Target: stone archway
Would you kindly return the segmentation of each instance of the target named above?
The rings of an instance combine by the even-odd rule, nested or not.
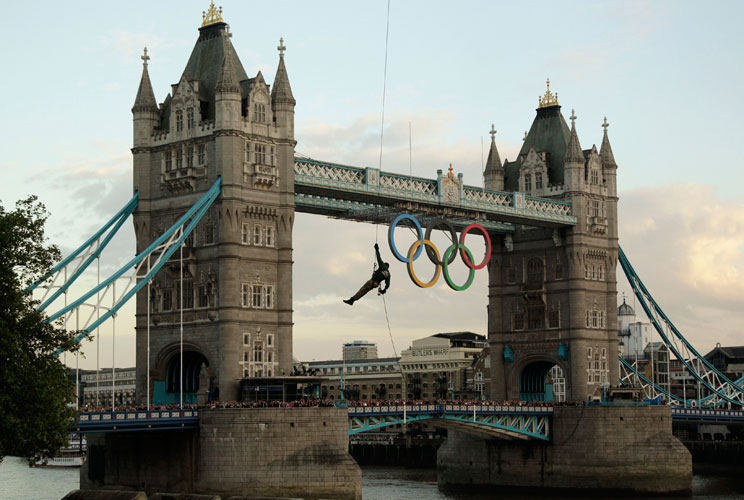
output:
[[[210,362],[206,355],[196,345],[183,343],[183,355],[181,355],[180,345],[176,344],[163,349],[158,357],[154,371],[152,398],[152,404],[178,404],[181,400],[181,392],[183,389],[183,403],[188,404],[197,403],[198,394],[202,394],[207,399],[214,393],[213,380],[209,370]],[[183,370],[180,364],[183,359]]]
[[[570,392],[570,385],[568,377],[569,372],[562,362],[551,357],[538,355],[523,359],[515,365],[511,372],[510,381],[509,398],[524,401],[551,401],[566,400]]]

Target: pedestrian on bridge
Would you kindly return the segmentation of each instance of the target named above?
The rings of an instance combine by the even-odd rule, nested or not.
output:
[[[374,288],[380,287],[379,294],[385,294],[390,285],[390,277],[389,264],[383,261],[380,255],[379,246],[376,242],[374,246],[378,267],[374,271],[371,278],[361,287],[357,293],[350,298],[343,300],[344,303],[352,305]],[[385,284],[385,289],[381,288],[380,285],[384,280]]]

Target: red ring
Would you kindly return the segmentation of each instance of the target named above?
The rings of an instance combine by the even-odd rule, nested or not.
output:
[[[477,270],[485,267],[488,263],[490,259],[492,249],[490,237],[484,227],[477,223],[472,223],[461,232],[460,244],[464,246],[465,238],[468,232],[472,229],[478,229],[483,233],[485,241],[487,245],[487,250],[486,255],[481,264],[475,266],[462,248],[460,248],[460,254],[467,267]]]

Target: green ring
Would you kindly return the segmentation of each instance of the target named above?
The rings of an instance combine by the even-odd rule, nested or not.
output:
[[[442,259],[442,267],[445,280],[450,288],[456,291],[462,291],[467,289],[473,282],[475,274],[475,269],[468,267],[469,271],[469,277],[465,284],[461,286],[456,285],[452,280],[449,275],[447,262],[452,252],[462,248],[466,253],[472,263],[473,257],[471,251],[464,245],[456,242],[447,249]]]

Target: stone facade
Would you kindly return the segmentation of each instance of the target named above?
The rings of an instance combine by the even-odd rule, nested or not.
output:
[[[692,466],[691,455],[682,443],[672,435],[671,408],[664,406],[627,406],[619,407],[597,406],[556,407],[552,422],[552,441],[548,443],[515,441],[485,440],[450,431],[447,441],[439,448],[437,460],[438,480],[441,487],[454,489],[483,490],[494,488],[545,489],[585,490],[636,493],[662,494],[690,492],[692,487]]]
[[[137,295],[137,395],[144,404],[148,369],[151,377],[150,393],[162,403],[173,397],[173,384],[165,378],[177,368],[180,335],[181,271],[183,266],[183,327],[184,349],[190,353],[183,369],[196,381],[202,364],[207,366],[214,390],[224,400],[238,399],[238,380],[245,376],[276,376],[290,373],[292,360],[292,226],[294,218],[294,102],[284,62],[284,45],[280,44],[280,60],[272,89],[265,83],[261,72],[249,79],[234,49],[224,22],[215,22],[199,28],[199,36],[183,74],[163,103],[156,105],[148,74],[147,53],[138,95],[133,108],[134,122],[133,172],[134,190],[139,192],[139,205],[133,216],[139,253],[183,215],[220,176],[222,193],[184,243],[182,267],[179,250],[153,280],[150,289],[150,351],[148,364],[147,320],[148,292],[145,288]]]
[[[493,239],[493,255],[489,265],[489,340],[491,352],[491,397],[498,400],[541,399],[540,391],[552,366],[558,365],[566,376],[567,400],[583,400],[600,397],[602,384],[615,384],[618,375],[616,296],[616,265],[618,256],[616,165],[609,142],[606,127],[601,149],[581,150],[574,122],[569,131],[556,100],[548,89],[516,161],[500,164],[494,140],[483,179],[487,189],[512,191],[534,196],[553,198],[570,202],[578,223],[574,226],[561,228],[517,226],[513,234]]]
[[[88,436],[89,458],[81,470],[81,489],[112,489],[145,491],[149,494],[160,492],[215,494],[225,498],[232,496],[316,498],[361,500],[361,470],[348,453],[348,420],[345,408],[266,408],[262,409],[226,409],[204,410],[200,411],[200,427],[198,431],[152,431],[133,434],[95,434]]]

